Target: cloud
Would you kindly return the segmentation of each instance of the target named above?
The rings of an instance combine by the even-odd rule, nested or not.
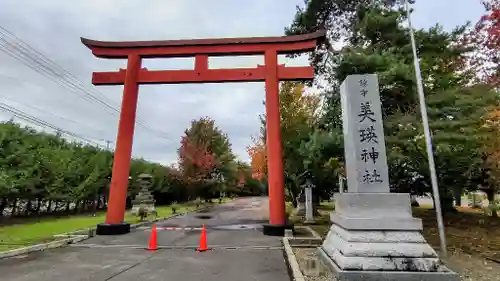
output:
[[[279,0],[263,0],[245,1],[223,0],[210,1],[202,0],[147,0],[98,0],[76,1],[52,0],[1,0],[0,5],[0,25],[4,27],[71,73],[90,88],[91,72],[96,71],[116,70],[125,67],[124,60],[107,60],[94,58],[89,50],[80,43],[79,36],[100,40],[147,40],[228,37],[271,36],[282,35],[284,27],[290,24],[295,12],[295,6],[303,1]],[[258,116],[264,112],[264,83],[229,83],[224,84],[141,86],[138,110],[138,117],[141,123],[165,133],[158,133],[137,125],[134,141],[133,156],[168,164],[176,161],[180,137],[192,119],[210,115],[229,136],[235,152],[244,160],[249,160],[244,147],[251,143],[250,136],[259,132],[260,123]],[[0,100],[59,127],[85,136],[103,144],[108,140],[114,143],[117,131],[118,117],[117,113],[94,102],[86,100],[68,85],[60,85],[0,51]],[[261,57],[210,59],[211,68],[246,67],[264,63]],[[157,60],[144,60],[143,66],[153,69],[189,69],[194,63],[188,59]],[[120,107],[122,86],[94,88],[94,93],[116,108]],[[307,57],[296,60],[279,59],[291,65],[302,65],[307,63]],[[464,11],[455,11],[454,18],[459,14],[466,18],[469,7],[454,1],[452,7],[466,6]],[[421,6],[416,15],[423,19],[433,6]],[[0,112],[0,118],[9,119],[11,115]],[[421,0],[417,3],[436,3],[436,1]],[[436,19],[447,18],[442,12]],[[422,20],[416,19],[417,26],[422,25]]]

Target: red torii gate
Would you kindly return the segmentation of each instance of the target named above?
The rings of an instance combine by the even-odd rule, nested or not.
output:
[[[283,54],[302,53],[312,51],[325,37],[325,31],[301,35],[274,37],[232,38],[155,41],[113,42],[98,41],[81,38],[82,43],[89,48],[96,57],[114,59],[127,59],[127,69],[116,72],[94,72],[92,78],[93,85],[124,85],[124,89],[114,159],[106,222],[97,226],[97,234],[102,235],[122,234],[130,232],[130,225],[123,221],[124,217],[128,184],[139,84],[162,84],[207,83],[265,81],[266,97],[266,126],[267,138],[269,202],[270,212],[269,224],[264,226],[264,233],[270,235],[283,235],[286,224],[285,204],[279,105],[279,81],[290,80],[313,80],[314,70],[312,66],[298,67],[287,67],[278,64],[278,55]],[[265,65],[254,68],[219,69],[209,69],[208,56],[240,56],[242,55],[265,55]],[[195,65],[193,70],[149,70],[141,67],[141,59],[146,58],[168,58],[171,57],[195,57]]]

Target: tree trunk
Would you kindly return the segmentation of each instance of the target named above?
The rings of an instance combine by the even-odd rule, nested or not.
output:
[[[410,196],[411,202],[411,206],[415,207],[419,207],[420,206],[418,201],[417,199],[417,195],[412,195]]]
[[[83,203],[81,207],[81,212],[85,212],[88,208],[88,200],[83,200]]]
[[[47,213],[51,213],[52,206],[52,202],[54,201],[50,200],[49,199],[48,205],[46,211]]]
[[[498,214],[496,210],[495,201],[495,193],[493,189],[489,189],[485,191],[487,195],[487,198],[489,202],[489,207],[492,211],[491,217],[498,218]],[[490,207],[493,205],[493,208]]]
[[[313,216],[319,216],[318,207],[321,203],[321,198],[313,188],[312,192],[312,200],[313,212]]]
[[[461,207],[461,200],[462,192],[462,188],[458,187],[454,187],[456,188],[452,188],[453,198],[454,196],[455,202],[455,206],[457,207]]]
[[[5,209],[7,205],[8,201],[7,197],[2,197],[0,205],[0,217],[2,217]]]
[[[495,208],[494,210],[493,208],[492,213],[492,217],[494,218],[498,218],[499,216],[498,217],[498,213]]]
[[[451,212],[455,212],[458,211],[454,208],[453,203],[453,198],[447,197],[443,197],[445,198],[440,198],[440,201],[443,214],[444,213]]]
[[[81,206],[83,202],[80,200],[79,199],[76,203],[75,207],[73,211],[76,213],[80,213],[79,212],[81,208]]]
[[[39,198],[37,198],[37,203],[35,211],[37,215],[38,214],[40,213],[40,212],[42,200],[39,196]]]
[[[321,196],[318,195],[317,192],[314,191],[314,188],[312,192],[312,196],[313,204],[316,205],[320,205],[321,203]]]
[[[11,217],[14,216],[15,216],[17,209],[16,211],[17,206],[18,198],[15,198],[13,204],[11,213]]]
[[[97,192],[94,196],[93,201],[92,199],[92,204],[91,208],[93,212],[96,212],[98,205],[99,200],[99,196]]]
[[[461,196],[457,196],[456,198],[455,196],[455,206],[457,207],[461,207],[462,205]]]
[[[28,199],[26,203],[25,209],[24,211],[24,215],[27,216],[29,215],[29,213],[31,206],[31,199]]]
[[[98,204],[97,209],[101,210],[102,209],[104,208],[106,200],[104,195],[100,195],[98,198]]]
[[[294,188],[290,188],[289,191],[290,194],[292,198],[292,204],[293,208],[295,208],[299,205],[298,204],[297,200],[298,194],[294,194],[293,189]]]
[[[62,208],[66,203],[65,201],[57,200],[53,202],[55,203],[54,209],[54,212],[61,212]]]

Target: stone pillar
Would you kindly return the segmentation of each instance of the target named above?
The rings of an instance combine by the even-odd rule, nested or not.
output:
[[[332,225],[320,249],[321,256],[334,272],[340,280],[386,280],[390,281],[415,280],[437,280],[441,281],[458,280],[458,276],[442,265],[437,254],[421,235],[422,223],[420,219],[413,217],[409,194],[390,193],[386,151],[377,76],[373,74],[348,76],[341,86],[341,97],[348,192],[336,194],[336,206],[330,217]]]
[[[339,177],[339,193],[344,193],[344,177],[340,176]]]
[[[312,194],[312,188],[310,185],[306,185],[304,191],[305,189],[306,216],[305,221],[306,223],[310,223],[314,222],[314,210]]]

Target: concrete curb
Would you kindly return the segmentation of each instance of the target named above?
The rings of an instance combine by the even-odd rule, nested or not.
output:
[[[49,249],[61,247],[66,245],[79,242],[84,240],[88,238],[88,236],[83,235],[79,235],[73,237],[42,244],[38,244],[31,246],[11,250],[0,253],[0,259],[3,259],[11,257],[44,250]]]
[[[46,243],[38,244],[21,248],[0,252],[0,260],[3,259],[25,254],[66,246],[66,245],[75,243],[80,242],[95,236],[96,227],[92,227],[94,228],[83,229],[71,232],[53,235],[52,237],[59,238],[65,238],[63,239],[54,241]],[[162,221],[195,212],[197,212],[211,208],[213,206],[209,206],[192,211],[175,214],[167,217],[154,219],[155,220],[143,222],[130,225],[131,229],[135,229],[139,227],[152,225],[157,222]]]
[[[296,226],[296,228],[303,228],[309,231],[315,239],[323,239],[318,233],[309,226]]]
[[[301,270],[295,255],[292,248],[293,247],[299,248],[300,247],[312,248],[316,248],[322,244],[323,238],[315,231],[309,226],[295,226],[295,228],[300,228],[305,230],[310,233],[312,237],[293,237],[290,231],[285,233],[285,237],[282,238],[283,250],[285,261],[287,265],[290,277],[292,281],[307,281]]]
[[[323,241],[323,238],[309,226],[295,226],[295,228],[299,228],[307,230],[311,235],[313,237],[289,237],[288,241],[291,246],[296,247],[316,247],[321,245]]]
[[[285,261],[287,265],[291,281],[304,281],[306,280],[300,269],[299,265],[296,258],[291,246],[289,242],[290,238],[285,236],[282,240],[284,257],[285,257]]]

